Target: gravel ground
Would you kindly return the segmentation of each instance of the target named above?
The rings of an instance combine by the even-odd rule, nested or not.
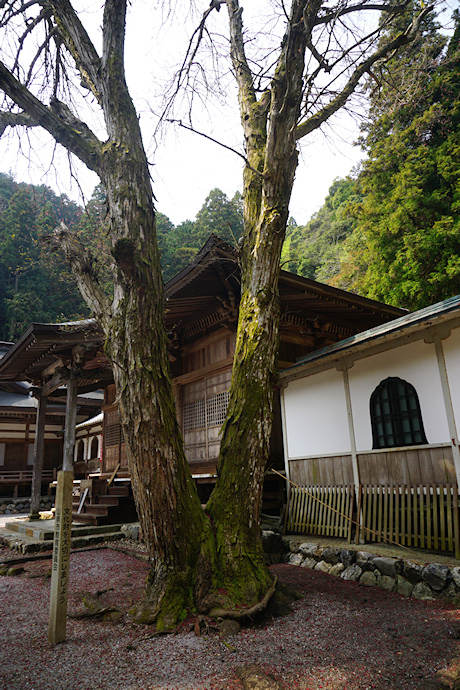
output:
[[[248,628],[222,642],[216,634],[198,636],[184,628],[179,634],[159,637],[151,635],[151,629],[129,623],[68,619],[66,643],[51,647],[47,641],[50,560],[25,564],[26,572],[21,576],[0,578],[1,625],[0,632],[0,688],[27,690],[93,689],[156,690],[220,690],[243,687],[235,674],[239,667],[254,663],[273,674],[286,688],[352,690],[381,690],[441,688],[435,680],[437,671],[458,665],[460,626],[460,611],[442,602],[422,602],[347,582],[324,573],[287,565],[272,566],[280,581],[295,587],[305,593],[305,599],[296,602],[290,615]],[[110,548],[71,555],[69,613],[82,611],[81,592],[112,589],[101,596],[102,603],[126,610],[141,597],[147,569],[146,563]]]

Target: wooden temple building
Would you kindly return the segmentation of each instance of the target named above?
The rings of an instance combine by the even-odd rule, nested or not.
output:
[[[165,323],[169,339],[169,351],[176,405],[191,470],[205,501],[215,481],[220,439],[220,429],[225,416],[230,386],[240,294],[240,272],[236,250],[212,235],[192,262],[165,285]],[[33,385],[38,402],[37,415],[38,435],[44,433],[43,416],[47,401],[66,398],[69,409],[69,379],[75,380],[79,395],[98,389],[104,389],[101,476],[108,475],[115,470],[128,472],[125,449],[118,416],[115,390],[107,360],[103,351],[103,337],[94,319],[64,324],[32,324],[0,362],[0,383],[26,381]],[[279,281],[281,315],[279,369],[284,370],[309,353],[401,316],[404,311],[281,270]],[[270,463],[274,468],[284,469],[284,456],[279,401],[276,397]],[[40,464],[37,443],[33,466]],[[67,408],[67,424],[72,422]]]

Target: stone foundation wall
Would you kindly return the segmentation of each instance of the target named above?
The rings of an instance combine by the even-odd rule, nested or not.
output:
[[[25,497],[15,498],[17,499],[9,498],[0,499],[0,515],[15,515],[23,513],[30,513],[30,498]],[[54,505],[54,498],[46,496],[47,497],[41,497],[39,511],[49,511]]]
[[[424,600],[444,599],[460,607],[460,567],[451,567],[438,563],[431,563],[425,566],[417,564],[409,560],[381,557],[368,552],[337,548],[324,547],[312,542],[299,543],[289,542],[289,551],[282,560],[292,565],[319,570],[348,581],[355,581],[367,586],[377,586],[388,591]]]

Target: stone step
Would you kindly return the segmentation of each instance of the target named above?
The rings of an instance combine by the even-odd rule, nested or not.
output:
[[[52,541],[54,537],[54,520],[36,520],[30,521],[26,519],[24,520],[15,520],[10,522],[6,522],[4,530],[8,531],[40,541]],[[90,536],[96,532],[108,534],[119,531],[121,524],[116,524],[99,526],[98,528],[84,527],[73,524],[71,528],[71,537],[84,536]]]
[[[9,548],[13,550],[24,554],[35,553],[43,551],[52,551],[54,531],[47,529],[35,529],[35,535],[29,535],[23,531],[12,529],[8,529],[6,527],[0,530],[0,542],[4,544]],[[71,532],[71,548],[83,548],[99,544],[106,541],[113,541],[123,539],[125,536],[120,529],[122,525],[118,524],[116,525],[92,526],[89,525],[83,526],[72,525]]]

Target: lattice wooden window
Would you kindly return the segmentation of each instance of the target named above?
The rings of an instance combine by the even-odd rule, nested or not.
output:
[[[224,422],[229,399],[229,391],[223,391],[216,394],[208,396],[207,398],[189,402],[184,404],[183,415],[183,432],[187,432],[199,429],[221,426]]]
[[[409,383],[397,377],[390,377],[380,383],[371,396],[370,409],[373,437],[373,449],[385,448],[424,444],[428,443],[424,430],[419,401],[415,388]]]
[[[183,417],[183,428],[184,432],[192,431],[193,430],[206,427],[206,402],[204,398],[200,400],[192,401],[184,404]]]

